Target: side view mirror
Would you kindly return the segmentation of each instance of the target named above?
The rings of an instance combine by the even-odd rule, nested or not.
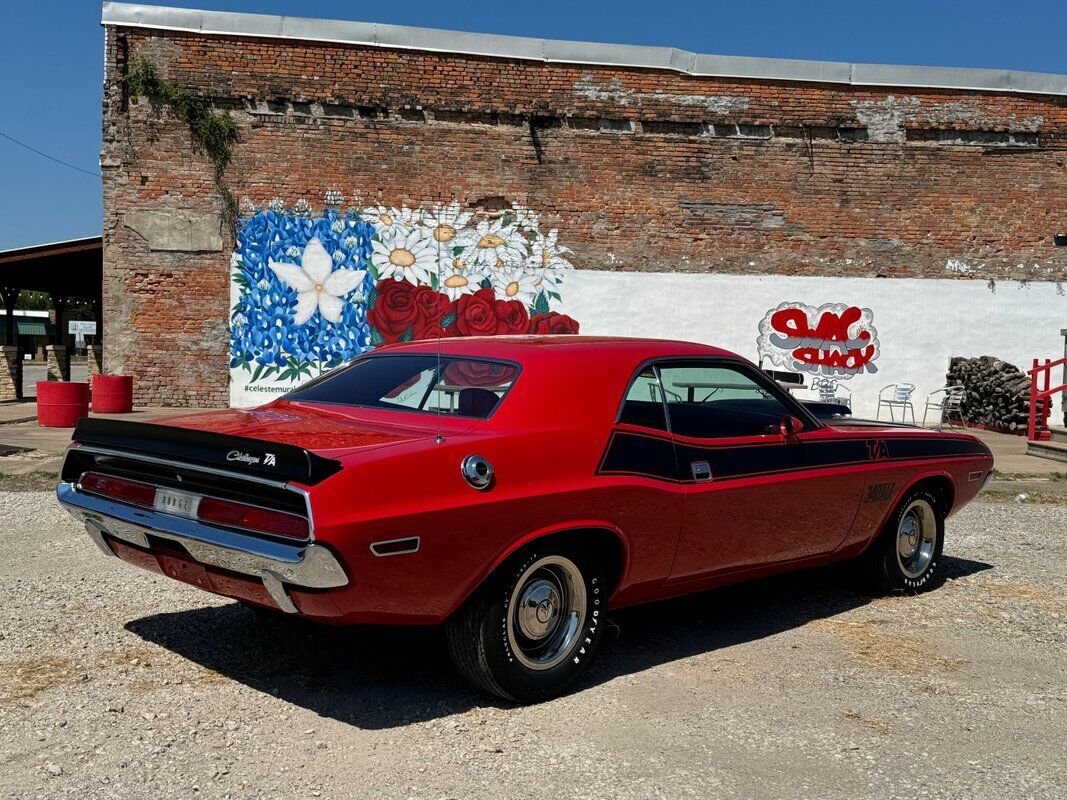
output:
[[[780,432],[783,437],[788,440],[795,439],[798,434],[803,430],[803,422],[799,419],[793,416],[786,416],[781,419],[779,427]]]

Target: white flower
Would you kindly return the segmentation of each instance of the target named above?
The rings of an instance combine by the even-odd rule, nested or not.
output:
[[[256,285],[257,289],[264,292],[270,289],[270,284],[265,278],[261,278]]]
[[[273,212],[279,213],[285,210],[285,202],[280,198],[275,197],[270,200],[268,204],[268,209]]]
[[[425,213],[423,219],[423,224],[430,228],[434,239],[444,247],[452,248],[468,244],[472,236],[472,232],[466,228],[473,214],[462,210],[458,202],[454,201],[446,206],[438,206]]]
[[[350,250],[354,248],[358,243],[358,239],[354,236],[349,236],[344,239],[342,243],[346,248]]]
[[[540,220],[539,213],[523,205],[515,204],[512,209],[516,224],[520,227],[525,228],[534,232],[538,231]]]
[[[363,221],[370,223],[374,228],[376,234],[382,242],[388,242],[398,235],[406,235],[410,225],[405,225],[402,216],[402,212],[394,208],[388,209],[383,206],[378,206],[364,210],[360,215]]]
[[[310,203],[305,199],[301,197],[293,206],[293,211],[298,215],[306,216],[310,214],[311,210]]]
[[[441,260],[440,291],[447,295],[449,299],[454,301],[463,295],[472,294],[480,288],[481,281],[486,277],[486,273],[478,268],[472,267],[457,259],[443,258]]]
[[[339,190],[331,189],[325,193],[325,205],[340,206],[343,202],[343,196]]]
[[[289,246],[285,252],[287,257],[294,259],[300,256],[302,251],[296,246]]]
[[[562,278],[564,270],[573,269],[573,265],[563,256],[572,252],[567,248],[557,243],[558,233],[557,229],[553,229],[546,235],[536,235],[531,242],[531,253],[526,262],[526,267],[529,272],[537,276],[539,283],[550,289],[557,288]]]
[[[331,230],[336,234],[341,234],[344,230],[344,221],[339,219],[333,222],[331,226]]]
[[[520,268],[510,268],[494,269],[490,274],[490,280],[498,295],[507,300],[516,300],[529,305],[539,290],[539,283],[538,276],[524,271]]]
[[[377,271],[379,279],[391,277],[399,281],[406,280],[413,284],[428,283],[430,274],[436,270],[437,260],[437,248],[435,242],[425,229],[418,228],[400,232],[389,242],[376,241],[372,242],[373,251],[370,258]]]
[[[304,249],[300,265],[269,260],[268,265],[284,283],[298,292],[298,300],[294,315],[294,324],[304,325],[318,309],[324,319],[334,323],[340,323],[344,304],[341,298],[359,285],[363,280],[366,271],[346,269],[333,270],[333,260],[318,238],[312,238]]]
[[[241,313],[239,312],[233,316],[231,321],[232,327],[236,328],[244,326],[248,324],[247,318]]]
[[[522,263],[527,258],[527,241],[515,226],[505,225],[502,219],[492,221],[484,220],[479,222],[470,238],[470,243],[464,249],[460,257],[462,261],[473,266],[492,268]]]

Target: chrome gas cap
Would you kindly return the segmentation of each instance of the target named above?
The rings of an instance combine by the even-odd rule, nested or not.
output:
[[[464,478],[472,487],[481,491],[488,490],[492,485],[494,477],[494,471],[490,462],[480,455],[469,455],[462,461],[461,470]]]

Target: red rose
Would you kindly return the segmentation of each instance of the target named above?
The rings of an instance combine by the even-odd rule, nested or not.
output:
[[[406,281],[397,281],[393,279],[386,279],[376,284],[377,298],[373,308],[367,314],[368,323],[376,329],[386,343],[395,343],[418,319],[419,309],[415,302],[414,287]]]
[[[480,336],[493,335],[497,332],[498,322],[494,306],[495,297],[492,289],[487,288],[479,290],[473,294],[461,296],[455,303],[456,319],[454,323],[455,330],[462,336]]]
[[[496,333],[501,334],[523,334],[527,333],[530,322],[529,312],[523,302],[498,300],[493,304],[498,323]]]
[[[439,321],[423,321],[419,320],[415,325],[413,329],[413,339],[419,340],[443,338],[447,338],[454,335],[450,330],[443,328]]]
[[[454,304],[447,296],[434,290],[428,286],[420,285],[414,289],[413,295],[420,321],[423,325],[444,319],[452,312]]]
[[[541,335],[548,334],[579,334],[579,323],[569,316],[555,312],[548,312],[538,314],[531,318],[529,322],[528,333]]]

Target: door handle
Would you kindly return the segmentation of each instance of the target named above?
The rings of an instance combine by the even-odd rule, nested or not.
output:
[[[712,480],[712,473],[709,462],[705,461],[695,461],[691,463],[691,471],[694,480],[700,482]]]

